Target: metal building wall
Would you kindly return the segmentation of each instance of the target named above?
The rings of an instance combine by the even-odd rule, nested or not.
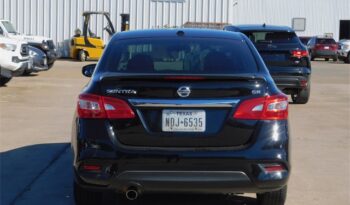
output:
[[[83,11],[109,11],[113,22],[117,30],[120,31],[120,25],[121,21],[120,14],[125,13],[130,14],[130,29],[143,29],[169,27],[180,27],[185,23],[189,21],[194,22],[226,22],[235,24],[256,23],[264,23],[291,26],[292,17],[306,17],[306,31],[298,33],[301,35],[314,35],[326,33],[333,33],[336,40],[339,35],[339,19],[350,19],[350,0],[0,0],[0,19],[6,19],[11,20],[19,32],[22,33],[47,36],[53,38],[55,42],[61,42],[71,37],[75,29],[82,27],[82,17],[81,15]],[[94,18],[92,24],[92,31],[105,38],[107,34],[102,32],[102,26],[106,23],[101,16],[100,18]]]

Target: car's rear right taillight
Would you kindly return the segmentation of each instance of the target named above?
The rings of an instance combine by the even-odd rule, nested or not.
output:
[[[337,44],[333,44],[330,46],[331,50],[335,50],[334,51],[338,50],[338,45]]]
[[[242,102],[237,109],[233,116],[235,119],[268,120],[283,120],[288,118],[288,97],[282,93],[278,95],[268,96],[257,98],[250,99]]]
[[[120,99],[109,97],[101,96],[90,94],[81,94],[78,99],[77,110],[78,116],[81,118],[97,118],[120,119],[129,119],[135,117],[135,113],[126,102]]]

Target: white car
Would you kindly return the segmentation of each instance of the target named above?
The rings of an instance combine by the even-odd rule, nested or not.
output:
[[[32,61],[29,55],[29,51],[28,44],[24,41],[15,40],[0,36],[0,86],[5,85],[14,76],[22,75],[25,70],[32,67]]]
[[[350,63],[350,40],[348,39],[343,39],[338,42],[339,47],[338,50],[338,59],[342,60],[346,63]]]
[[[52,39],[42,36],[27,35],[18,33],[11,22],[7,20],[0,19],[0,27],[2,31],[1,31],[0,35],[4,36],[8,38],[24,41],[28,42],[29,45],[37,48],[41,50],[45,53],[47,60],[48,67],[51,68],[53,65],[58,56],[56,49],[56,48]]]

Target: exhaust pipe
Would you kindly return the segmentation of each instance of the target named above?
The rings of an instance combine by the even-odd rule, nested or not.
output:
[[[137,199],[139,195],[139,191],[134,187],[130,187],[126,192],[125,195],[128,200],[132,201]]]

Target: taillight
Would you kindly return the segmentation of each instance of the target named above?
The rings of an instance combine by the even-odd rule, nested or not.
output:
[[[85,171],[98,172],[99,172],[103,169],[102,168],[100,165],[89,164],[85,164],[81,166],[81,169]]]
[[[332,44],[331,46],[331,50],[338,50],[338,45],[336,44]]]
[[[240,119],[263,120],[283,120],[288,118],[288,96],[281,94],[278,95],[268,96],[257,98],[250,99],[245,101],[240,104],[233,116],[236,119]]]
[[[286,171],[286,170],[283,165],[274,163],[275,164],[259,164],[260,168],[266,173],[282,172]]]
[[[315,44],[315,48],[318,49],[323,49],[324,47],[324,45],[320,44]]]
[[[101,96],[90,94],[80,94],[78,100],[77,111],[79,118],[97,118],[120,119],[125,119],[134,118],[135,114],[128,104],[124,101],[119,99],[108,97]]]
[[[306,57],[309,55],[307,50],[293,50],[292,52],[292,56],[295,57],[299,58]]]

